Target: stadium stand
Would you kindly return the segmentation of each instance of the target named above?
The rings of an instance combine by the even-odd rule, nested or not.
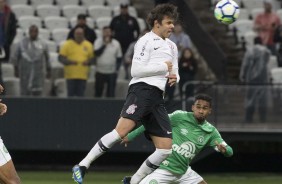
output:
[[[60,8],[57,6],[49,4],[44,4],[42,5],[38,5],[36,9],[36,13],[40,18],[44,19],[46,17],[51,16],[49,15],[55,16],[59,16],[61,15]]]
[[[67,5],[63,6],[62,10],[63,16],[64,16],[69,19],[71,19],[73,17],[78,15],[79,14],[86,14],[86,8],[84,6],[74,5]]]

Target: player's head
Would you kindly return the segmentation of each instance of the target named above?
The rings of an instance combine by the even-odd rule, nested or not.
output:
[[[177,21],[178,17],[177,7],[171,4],[159,4],[161,5],[157,5],[148,15],[147,18],[147,22],[152,28],[153,32],[164,39],[164,38],[168,38],[171,34],[174,28],[174,22]]]
[[[200,122],[204,121],[211,112],[212,108],[212,98],[209,96],[205,94],[200,94],[195,96],[194,104],[192,106],[192,110],[196,119]]]

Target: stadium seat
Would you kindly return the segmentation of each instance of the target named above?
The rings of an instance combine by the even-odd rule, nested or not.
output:
[[[115,92],[115,97],[118,98],[122,98],[124,99],[126,97],[128,90],[129,81],[127,80],[121,79],[119,79],[118,78],[116,87]]]
[[[63,97],[61,98],[67,97],[67,91],[66,80],[63,78],[59,78],[54,81],[55,91],[57,97]]]
[[[65,5],[65,7],[64,5],[62,9],[63,13],[63,14],[66,18],[71,19],[73,17],[78,15],[79,14],[86,14],[86,8],[84,6],[74,5]]]
[[[88,7],[92,5],[104,5],[105,4],[105,0],[81,0],[83,6]]]
[[[15,4],[17,5],[12,5],[11,8],[15,14],[17,18],[19,18],[23,16],[33,16],[34,14],[34,8],[31,6],[24,4]]]
[[[30,0],[31,4],[34,8],[36,8],[40,5],[54,5],[54,0]]]
[[[18,19],[20,21],[18,21],[20,28],[22,28],[23,30],[30,29],[28,28],[32,25],[36,25],[39,29],[40,28],[42,27],[41,20],[40,18],[33,16],[23,16]]]
[[[282,68],[280,67],[278,68],[274,68],[271,70],[272,82],[272,83],[277,84],[282,84]]]
[[[46,5],[47,4],[43,5],[38,5],[36,9],[37,15],[43,19],[46,17],[51,16],[60,16],[60,10],[58,6],[53,5],[49,4],[51,5]]]
[[[49,40],[45,40],[46,43],[48,47],[49,52],[57,52],[58,50],[58,45],[53,41]]]
[[[109,26],[112,19],[111,17],[100,17],[96,19],[96,25],[98,29],[103,29],[103,27],[108,26]]]
[[[22,40],[25,36],[26,35],[28,34],[24,34],[26,33],[22,30],[24,29],[18,28],[17,27],[16,35],[14,39],[14,41],[18,42]]]
[[[52,32],[52,37],[54,41],[58,44],[61,42],[66,40],[69,32],[69,29],[67,28],[55,28],[57,29],[53,29]]]
[[[95,22],[92,18],[88,17],[86,19],[86,23],[90,28],[94,28],[94,24],[95,26],[94,22]],[[72,17],[70,20],[70,24],[72,28],[76,26],[77,22],[77,17]]]
[[[44,83],[42,96],[45,97],[47,97],[51,95],[52,85],[52,81],[49,79],[45,79]]]
[[[234,24],[234,26],[237,31],[237,37],[240,41],[242,37],[246,32],[254,30],[253,29],[253,21],[251,20],[237,20]]]
[[[111,8],[105,6],[93,5],[89,7],[88,8],[88,12],[89,16],[93,18],[94,19],[96,19],[100,17],[110,17],[112,16],[112,12]]]
[[[242,2],[247,10],[251,12],[253,9],[258,8],[263,8],[263,0],[242,0]]]
[[[20,5],[18,4],[23,5],[28,3],[28,0],[9,0],[8,3],[8,4],[12,6],[15,5]]]
[[[86,85],[85,93],[85,97],[92,98],[94,97],[95,81],[92,77],[91,79],[88,79]]]
[[[92,65],[91,64],[89,73],[88,78],[90,79],[94,79],[95,78],[96,68],[96,67]]]
[[[4,78],[3,80],[5,87],[6,96],[20,96],[20,82],[19,78],[13,77],[6,77],[8,78]]]
[[[51,35],[49,30],[48,29],[40,28],[39,31],[39,37],[45,40],[49,40],[50,39],[50,35]]]
[[[129,15],[130,15],[136,18],[137,17],[138,17],[137,11],[136,11],[135,7],[131,6],[130,7],[129,5],[128,10]],[[115,8],[114,6],[113,12],[113,16],[116,16],[120,14],[120,6],[116,6]]]
[[[264,9],[262,8],[255,8],[251,10],[251,16],[254,21],[256,17],[258,14],[265,12],[264,11]]]
[[[240,10],[240,14],[239,15],[238,20],[249,19],[250,15],[248,10],[246,9],[241,8]]]
[[[257,33],[253,31],[247,31],[244,35],[244,37],[246,44],[247,47],[255,45],[254,44],[254,39],[257,35]]]
[[[139,24],[140,32],[141,32],[147,28],[147,26],[145,20],[142,18],[137,18],[138,26]]]
[[[9,63],[2,63],[1,66],[2,71],[2,75],[3,79],[11,77],[15,77],[14,68],[13,64]]]
[[[57,79],[65,77],[64,76],[63,66],[58,60],[58,53],[54,52],[50,52],[49,54],[51,67],[51,80],[54,81]]]
[[[273,56],[273,54],[270,58],[267,66],[268,66],[269,71],[272,71],[272,69],[277,68],[278,68],[278,63],[277,56]]]
[[[282,19],[282,9],[278,9],[276,12],[280,19],[281,21]]]
[[[110,0],[112,1],[107,1],[108,5],[109,6],[113,8],[117,6],[120,6],[120,4],[130,4],[128,0]]]
[[[63,17],[53,16],[49,16],[44,19],[45,27],[49,29],[51,32],[53,29],[60,28],[68,28],[69,26],[69,24],[67,18]]]
[[[79,5],[79,0],[56,0],[57,6],[58,4],[61,8],[62,7],[66,5]]]
[[[101,38],[102,36],[102,31],[100,29],[96,29],[94,30],[97,36],[97,38]]]

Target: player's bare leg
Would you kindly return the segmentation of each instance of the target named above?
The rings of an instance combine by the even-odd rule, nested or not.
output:
[[[6,184],[21,184],[21,182],[19,177],[17,173],[13,163],[11,159],[10,161],[9,161],[5,164],[2,166],[0,166],[0,179],[1,183]]]
[[[199,183],[197,184],[207,184],[204,180]]]

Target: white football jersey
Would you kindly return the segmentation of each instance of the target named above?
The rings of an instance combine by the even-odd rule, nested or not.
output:
[[[177,75],[177,82],[179,81],[178,64],[178,52],[176,44],[167,38],[163,39],[151,31],[140,38],[135,45],[134,50],[134,55],[133,55],[131,71],[132,79],[130,82],[130,85],[138,82],[144,82],[150,85],[155,86],[164,91],[167,80],[166,76],[169,74],[167,64],[164,62],[168,61],[172,62],[173,66],[173,73]]]

